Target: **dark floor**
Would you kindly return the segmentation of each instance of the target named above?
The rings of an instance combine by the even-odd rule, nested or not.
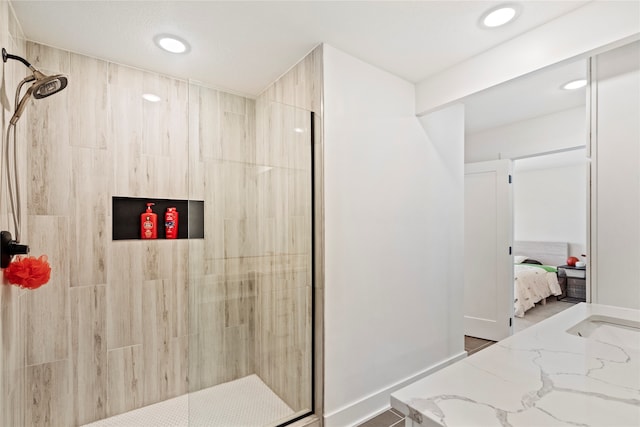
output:
[[[358,426],[359,427],[404,427],[404,416],[398,411],[392,408]]]
[[[477,352],[490,346],[496,342],[473,337],[465,336],[465,349],[469,356]]]
[[[398,411],[392,408],[385,412],[359,425],[358,427],[404,427],[404,416]],[[473,337],[465,336],[465,350],[470,355],[488,347],[496,342],[490,341]]]

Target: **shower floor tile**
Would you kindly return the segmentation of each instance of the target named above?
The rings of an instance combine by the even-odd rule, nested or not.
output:
[[[275,425],[277,421],[293,415],[294,411],[283,401],[256,375],[251,375],[243,378],[144,407],[85,425],[85,427],[211,427],[215,426],[234,427],[260,427],[268,425]]]

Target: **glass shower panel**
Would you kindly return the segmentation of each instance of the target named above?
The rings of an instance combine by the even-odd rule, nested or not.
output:
[[[190,140],[190,199],[204,201],[204,239],[191,239],[189,243],[189,307],[190,329],[189,354],[189,426],[267,426],[284,425],[311,412],[313,406],[312,387],[312,316],[313,312],[312,195],[312,117],[310,112],[281,104],[258,101],[191,84],[189,94]]]

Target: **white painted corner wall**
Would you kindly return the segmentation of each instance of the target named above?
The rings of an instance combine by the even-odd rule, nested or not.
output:
[[[511,159],[530,156],[542,153],[564,150],[580,146],[586,146],[588,132],[586,106],[574,108],[477,132],[466,135],[465,144],[465,163],[471,163],[502,159]]]
[[[569,255],[578,257],[582,254],[586,254],[587,222],[587,210],[586,159],[585,164],[514,172],[514,240],[527,241],[556,241],[569,243]]]
[[[330,46],[324,45],[325,234],[326,254],[325,277],[325,426],[340,427],[353,425],[388,407],[390,393],[464,354],[461,304],[463,279],[461,266],[463,249],[463,106],[453,107],[424,120],[424,128],[415,116],[415,88],[412,84],[350,56]],[[446,129],[459,129],[451,135]]]
[[[591,230],[590,235],[593,258],[591,264],[592,302],[636,309],[640,309],[640,193],[640,94],[640,41],[596,56],[593,61],[591,86],[597,97],[596,112],[591,131],[593,136],[591,148],[592,164]]]

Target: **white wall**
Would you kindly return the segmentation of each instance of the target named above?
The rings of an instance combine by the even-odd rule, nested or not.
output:
[[[591,243],[594,255],[591,272],[592,301],[600,303],[640,309],[640,120],[640,41],[598,56],[594,61],[593,89],[597,94],[597,115],[592,125],[593,143],[591,150],[593,169]]]
[[[569,243],[569,255],[579,257],[586,252],[586,219],[587,215],[586,186],[586,159],[585,164],[543,169],[520,171],[514,172],[514,240],[535,241],[556,241]]]
[[[475,133],[465,135],[465,163],[522,157],[585,145],[587,140],[586,107],[584,106],[521,121]]]
[[[328,46],[324,46],[325,209],[326,279],[325,303],[325,422],[327,427],[351,425],[389,406],[389,394],[451,358],[463,354],[461,257],[463,240],[463,109],[459,106],[424,119],[424,129],[414,114],[415,91],[412,84]]]
[[[640,1],[593,1],[580,8],[485,52],[460,63],[424,80],[417,85],[417,106],[416,110],[419,114],[430,111],[474,93],[545,67],[573,58],[585,57],[595,49],[603,49],[624,39],[638,39],[640,35]]]

